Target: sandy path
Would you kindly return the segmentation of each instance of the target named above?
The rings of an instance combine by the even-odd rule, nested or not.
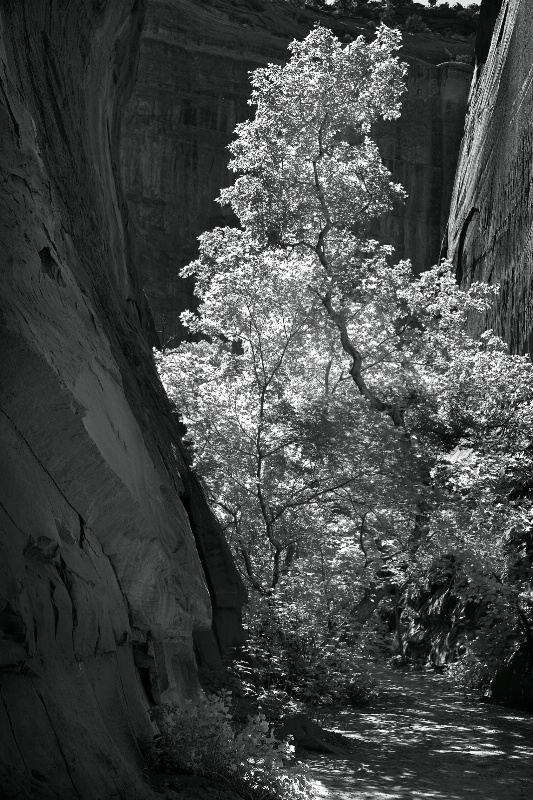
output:
[[[320,797],[334,800],[533,800],[533,715],[482,703],[470,704],[457,692],[450,689],[443,678],[438,676],[392,670],[383,674],[387,698],[368,709],[342,713],[327,723],[327,727],[339,731],[354,741],[354,751],[348,756],[320,756],[307,760],[313,778],[318,781]]]

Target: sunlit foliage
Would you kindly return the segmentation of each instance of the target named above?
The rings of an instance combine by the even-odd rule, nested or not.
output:
[[[252,75],[254,119],[237,126],[230,167],[239,175],[233,185],[221,192],[220,203],[232,205],[241,228],[218,228],[200,237],[200,256],[182,272],[195,278],[200,310],[182,315],[186,325],[200,340],[157,356],[162,380],[181,413],[192,443],[195,463],[227,534],[244,578],[257,598],[280,599],[313,617],[322,648],[333,641],[351,648],[380,600],[394,595],[400,627],[400,593],[420,582],[443,553],[460,552],[463,565],[472,564],[469,581],[492,575],[505,582],[510,558],[519,558],[529,534],[531,503],[526,491],[512,498],[513,487],[529,485],[532,463],[533,373],[528,359],[508,355],[502,342],[489,331],[477,341],[467,334],[469,316],[486,311],[497,289],[481,284],[458,287],[450,264],[444,262],[415,279],[408,262],[392,263],[392,250],[368,238],[368,224],[404,195],[402,188],[392,182],[370,133],[376,120],[398,118],[405,68],[394,54],[400,43],[399,33],[382,26],[371,45],[360,38],[345,47],[326,29],[316,27],[303,42],[292,42],[290,62],[257,70]],[[514,584],[512,652],[530,619],[529,570]]]

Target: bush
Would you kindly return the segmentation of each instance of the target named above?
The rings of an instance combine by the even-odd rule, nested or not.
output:
[[[280,742],[274,736],[270,726],[263,715],[256,715],[240,726],[233,725],[228,695],[221,697],[213,696],[183,703],[163,704],[152,709],[150,714],[159,731],[154,738],[151,754],[152,766],[161,770],[186,773],[218,779],[248,800],[305,800],[314,796],[312,784],[301,769],[290,765],[294,749],[288,742]]]
[[[426,32],[430,30],[427,26],[422,18],[418,14],[413,14],[407,18],[405,25],[405,30],[411,33]]]
[[[361,659],[353,648],[343,647],[338,643],[331,647],[325,647],[323,653],[318,654],[302,673],[300,681],[299,693],[308,708],[317,708],[330,705],[342,705],[361,706],[367,704],[375,695],[375,683],[361,663]]]
[[[493,671],[488,664],[483,662],[473,652],[469,652],[459,660],[452,664],[446,667],[446,675],[469,697],[482,697],[488,694],[493,675]]]
[[[474,57],[470,54],[458,54],[455,58],[456,62],[468,64],[472,65],[474,61]]]
[[[300,594],[293,603],[273,596],[265,607],[257,600],[246,609],[248,642],[245,654],[248,660],[236,664],[237,674],[246,693],[252,697],[271,719],[281,719],[287,712],[304,711],[315,717],[318,709],[334,705],[364,705],[376,695],[375,686],[367,669],[357,639],[342,628],[328,631],[326,615],[319,614],[322,607],[315,596],[315,606],[308,608]]]
[[[382,23],[391,27],[395,25],[396,21],[396,16],[394,11],[392,7],[385,7],[384,10],[379,13],[379,17]]]

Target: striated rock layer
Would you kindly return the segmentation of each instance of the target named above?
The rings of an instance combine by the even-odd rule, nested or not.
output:
[[[0,592],[0,789],[1,797],[100,798],[141,796],[139,743],[153,736],[146,710],[150,701],[193,696],[199,686],[194,647],[203,667],[218,669],[223,655],[240,642],[239,615],[242,590],[225,543],[187,466],[150,355],[151,320],[134,263],[128,218],[116,178],[121,110],[134,81],[143,5],[139,0],[102,0],[90,2],[11,0],[0,5],[0,151],[3,169],[0,187]]]
[[[222,186],[227,186],[234,177],[227,171],[228,147],[236,123],[250,116],[248,71],[271,61],[282,62],[287,56],[287,45],[293,38],[304,38],[317,20],[331,27],[345,41],[360,34],[373,35],[354,20],[340,19],[272,0],[149,0],[142,40],[138,80],[124,118],[121,157],[128,204],[139,233],[139,253],[144,285],[163,344],[175,341],[181,310],[193,307],[192,284],[178,278],[179,269],[195,257],[197,250],[196,238],[202,231],[233,222],[228,212],[213,201]],[[418,271],[437,261],[449,207],[457,157],[462,135],[472,67],[449,59],[473,52],[473,43],[455,38],[443,39],[421,34],[405,34],[403,54],[410,68],[401,121],[380,125],[376,132],[382,154],[396,181],[401,181],[409,195],[408,201],[382,220],[375,234],[395,247],[397,258],[410,257]]]
[[[508,344],[512,352],[533,355],[533,302],[532,281],[533,259],[533,130],[531,125],[533,110],[533,25],[530,0],[483,0],[476,54],[476,79],[472,86],[467,120],[454,189],[450,215],[448,245],[460,281],[467,285],[476,280],[499,284],[501,293],[486,318],[472,320],[472,328],[479,331],[491,326]],[[529,638],[500,669],[491,684],[491,695],[494,700],[520,708],[533,709],[532,643]]]
[[[478,49],[480,59],[471,93],[468,115],[451,206],[448,245],[460,279],[468,283],[481,280],[500,284],[500,296],[486,323],[506,340],[514,352],[533,354],[532,320],[533,302],[531,281],[533,257],[533,131],[531,123],[533,107],[533,28],[530,3],[526,0],[484,0],[482,8],[482,40]],[[494,25],[490,49],[486,46],[491,24]]]

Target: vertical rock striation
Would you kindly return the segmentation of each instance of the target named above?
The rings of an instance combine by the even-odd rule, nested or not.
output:
[[[5,0],[0,8],[0,149],[2,164],[0,191],[0,559],[0,783],[2,797],[75,798],[139,797],[142,759],[138,744],[153,734],[146,710],[150,701],[194,695],[198,686],[194,641],[205,665],[216,669],[221,663],[212,628],[212,602],[221,621],[215,631],[223,651],[239,642],[238,613],[243,594],[227,548],[186,465],[150,353],[151,320],[132,257],[132,239],[117,176],[121,111],[133,84],[144,5],[138,0],[92,0],[83,4],[62,0]]]
[[[409,66],[401,120],[380,124],[376,131],[376,137],[383,158],[394,180],[402,184],[408,193],[407,199],[381,218],[376,229],[376,236],[379,240],[394,245],[396,259],[409,258],[417,274],[438,262],[442,250],[454,180],[466,112],[468,92],[472,76],[472,67],[465,63],[449,61],[436,65],[412,57],[407,59]]]
[[[193,307],[192,282],[179,279],[178,270],[197,255],[197,237],[202,231],[233,222],[227,211],[213,201],[222,186],[227,186],[234,177],[227,171],[228,147],[236,123],[247,118],[253,112],[247,104],[250,92],[248,72],[269,62],[282,62],[287,56],[287,45],[293,38],[304,38],[317,20],[331,27],[345,42],[358,35],[373,35],[354,20],[341,20],[305,9],[266,0],[213,0],[209,3],[190,0],[149,0],[142,40],[138,80],[123,121],[122,166],[129,208],[138,230],[139,254],[145,288],[163,343],[172,342],[180,330],[179,315],[183,309]],[[407,203],[382,220],[375,233],[395,247],[397,258],[410,257],[418,272],[438,259],[447,216],[463,127],[472,68],[449,58],[473,51],[470,41],[406,34],[402,54],[409,64],[408,88],[400,122],[378,126],[377,137],[384,158],[396,181],[401,181],[409,195]]]
[[[507,341],[513,352],[533,353],[532,321],[533,305],[531,281],[533,258],[533,133],[531,122],[533,107],[533,30],[530,3],[525,0],[484,0],[480,30],[482,34],[478,49],[480,60],[476,72],[477,79],[472,86],[467,120],[454,189],[450,215],[448,245],[459,279],[467,283],[480,280],[500,284],[500,295],[486,323]],[[494,25],[490,49],[487,44],[490,22]]]
[[[533,261],[533,25],[529,0],[483,0],[476,52],[476,78],[472,86],[467,120],[450,210],[448,246],[456,268],[458,279],[467,285],[476,280],[499,284],[501,293],[486,318],[472,322],[474,331],[492,327],[508,344],[512,352],[533,355],[533,300],[532,283]],[[494,700],[522,708],[533,708],[533,684],[531,642],[529,637],[500,669],[491,684],[491,695]]]

